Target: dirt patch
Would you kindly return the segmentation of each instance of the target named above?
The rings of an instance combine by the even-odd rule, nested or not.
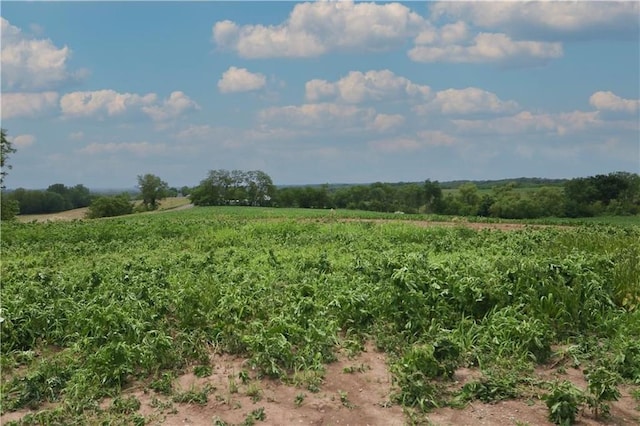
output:
[[[212,375],[200,379],[190,372],[175,379],[175,395],[191,390],[196,392],[207,387],[211,389],[207,403],[202,405],[179,403],[151,392],[135,390],[125,392],[136,396],[142,403],[140,411],[153,425],[193,425],[212,424],[216,419],[231,424],[239,424],[252,415],[264,416],[264,420],[256,423],[263,425],[404,425],[403,408],[390,403],[391,377],[387,367],[385,355],[376,351],[372,346],[367,346],[365,351],[350,360],[345,354],[340,354],[337,361],[327,366],[322,381],[318,381],[314,393],[307,388],[319,375],[309,372],[293,378],[293,383],[284,383],[279,380],[257,379],[245,360],[225,355],[215,355],[211,357]]]
[[[538,390],[539,395],[527,397],[516,400],[501,401],[494,403],[472,402],[462,409],[456,409],[447,407],[434,410],[425,416],[431,424],[439,426],[468,425],[525,425],[554,426],[548,419],[548,410],[544,401],[539,398],[545,391]],[[619,426],[636,425],[640,424],[640,403],[634,400],[631,394],[632,388],[622,384],[619,388],[621,395],[620,399],[610,403],[611,409],[610,416],[605,418],[595,418],[591,410],[585,408],[578,413],[575,425],[580,426],[613,425]],[[561,374],[555,369],[540,367],[535,370],[536,378],[547,381],[562,380],[568,380],[582,390],[586,390],[587,383],[582,370],[575,368],[568,368]],[[456,389],[471,381],[479,379],[483,375],[476,369],[463,368],[456,371],[454,377]]]
[[[62,212],[47,214],[19,215],[15,218],[20,222],[25,223],[38,222],[61,221],[70,221],[74,220],[85,219],[88,208],[84,206],[84,208],[75,209]]]

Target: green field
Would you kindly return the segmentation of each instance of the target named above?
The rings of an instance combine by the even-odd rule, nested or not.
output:
[[[441,406],[463,407],[470,402],[521,399],[541,402],[542,395],[553,394],[558,400],[576,393],[560,380],[540,380],[533,369],[559,370],[580,366],[589,385],[573,403],[603,413],[621,385],[637,395],[640,371],[640,227],[629,224],[539,228],[527,227],[514,231],[475,230],[464,227],[420,227],[406,220],[417,216],[340,211],[218,207],[97,220],[48,223],[7,223],[2,225],[2,319],[2,412],[29,409],[22,424],[143,424],[147,419],[134,408],[120,410],[99,405],[106,396],[122,405],[124,392],[134,384],[155,395],[172,395],[172,382],[181,372],[207,368],[211,353],[235,354],[246,359],[255,377],[273,378],[311,392],[321,390],[323,373],[339,351],[356,354],[369,342],[386,354],[395,389],[389,400],[419,414]],[[453,379],[456,370],[463,367],[478,370],[481,377],[460,387]],[[212,397],[217,390],[209,389],[202,398]]]

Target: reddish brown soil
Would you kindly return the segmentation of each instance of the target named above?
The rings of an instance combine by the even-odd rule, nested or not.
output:
[[[411,418],[404,415],[401,407],[390,402],[392,386],[385,355],[376,351],[371,344],[367,346],[365,351],[351,359],[344,354],[339,354],[338,361],[328,365],[318,392],[310,392],[299,379],[298,386],[268,379],[258,380],[245,359],[216,354],[211,356],[212,375],[201,379],[190,373],[179,376],[174,382],[174,394],[187,390],[200,390],[207,386],[212,386],[206,405],[173,402],[171,397],[158,394],[139,383],[123,391],[124,396],[136,396],[141,402],[140,414],[144,415],[149,425],[212,425],[216,419],[232,424],[241,424],[252,411],[263,408],[266,417],[264,421],[257,421],[256,425],[374,425],[387,426],[410,424]],[[548,412],[545,404],[533,394],[529,398],[487,404],[476,401],[461,409],[443,408],[412,418],[421,424],[439,425],[552,425],[547,418]],[[595,419],[589,409],[579,413],[577,426],[610,425],[640,425],[640,403],[630,396],[632,388],[620,386],[622,397],[611,405],[611,416],[606,419]],[[582,370],[568,367],[562,374],[550,367],[536,369],[536,375],[543,380],[569,380],[582,389],[587,388]],[[466,383],[481,377],[481,373],[476,369],[461,368],[456,371],[452,388],[457,390]],[[19,419],[30,411],[22,410],[0,416],[0,424]],[[249,380],[245,383],[238,377],[242,370],[249,371]],[[256,399],[249,395],[252,388],[259,391]],[[101,405],[106,409],[112,402],[106,399]],[[50,405],[39,409],[54,407]]]
[[[199,378],[190,373],[180,376],[175,383],[176,390],[202,389],[208,385],[213,387],[206,405],[182,404],[171,402],[170,398],[157,395],[152,391],[133,390],[129,391],[142,402],[141,413],[150,420],[151,425],[211,425],[216,418],[232,425],[242,423],[252,411],[263,408],[266,416],[265,420],[256,424],[263,425],[404,425],[403,411],[399,406],[390,404],[391,376],[388,371],[384,354],[378,353],[370,346],[366,351],[352,359],[340,354],[338,361],[328,365],[318,392],[310,392],[304,385],[286,384],[278,380],[263,379],[257,380],[245,360],[223,355],[212,355],[211,362],[214,371],[210,377]],[[155,397],[162,401],[170,408],[162,409],[154,408],[151,403]],[[242,383],[238,374],[243,370],[249,370],[250,381]],[[254,398],[248,394],[252,388],[260,390],[258,397]],[[238,386],[235,391],[231,382]],[[354,372],[346,372],[350,367]]]

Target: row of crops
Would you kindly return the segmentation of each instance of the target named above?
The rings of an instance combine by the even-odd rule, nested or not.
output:
[[[37,224],[2,224],[1,304],[2,412],[30,408],[40,412],[24,418],[22,423],[66,422],[105,417],[98,403],[106,396],[116,397],[132,382],[150,383],[207,362],[212,351],[244,355],[261,375],[287,380],[297,371],[322,372],[340,348],[357,353],[368,339],[387,355],[396,386],[393,401],[420,411],[446,405],[460,406],[475,399],[486,401],[546,394],[553,421],[571,420],[582,402],[605,413],[620,384],[640,385],[640,231],[638,227],[581,226],[569,229],[544,228],[507,232],[462,228],[423,228],[403,223],[342,222],[332,216],[323,220],[261,219],[254,209],[247,217],[238,209],[200,208],[189,211],[97,221]],[[533,368],[552,359],[588,367],[590,391],[581,395],[566,383],[533,381]],[[449,386],[455,369],[465,366],[479,367],[484,377],[457,390]]]

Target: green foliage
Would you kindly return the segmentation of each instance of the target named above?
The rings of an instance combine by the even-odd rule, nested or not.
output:
[[[206,385],[201,389],[192,388],[188,390],[177,392],[173,395],[173,401],[177,403],[186,403],[191,404],[206,405],[208,401],[208,397],[209,393],[215,389],[210,386]]]
[[[619,400],[620,394],[617,386],[622,378],[615,372],[610,370],[603,366],[598,366],[585,372],[588,384],[589,395],[587,399],[587,403],[593,410],[596,417],[609,413],[610,407],[607,402]]]
[[[560,382],[556,382],[552,385],[551,392],[543,397],[549,410],[549,420],[558,425],[570,425],[574,423],[578,412],[585,399],[584,393],[569,381],[564,381]]]
[[[491,375],[480,380],[470,382],[465,384],[460,392],[459,398],[463,401],[469,401],[478,400],[487,403],[516,398],[520,395],[517,389],[517,383],[513,376],[505,375],[501,377]]]
[[[253,410],[249,413],[246,415],[245,419],[241,425],[242,426],[250,426],[254,425],[256,421],[265,421],[267,417],[263,407],[260,407],[260,408]]]
[[[173,380],[174,378],[172,374],[168,373],[163,373],[160,377],[152,381],[149,386],[152,390],[165,395],[171,395],[173,392]]]
[[[278,377],[306,391],[322,390],[325,365],[335,359],[337,350],[357,355],[368,338],[387,354],[397,390],[394,401],[423,410],[449,404],[456,398],[495,400],[521,394],[523,383],[519,378],[550,357],[551,346],[567,347],[565,356],[589,367],[606,352],[608,371],[630,381],[638,380],[640,313],[634,302],[640,244],[640,229],[631,226],[617,227],[588,225],[565,229],[532,228],[514,232],[478,231],[461,228],[421,228],[401,222],[381,224],[335,220],[324,211],[221,207],[199,208],[159,215],[136,215],[108,220],[36,224],[2,223],[2,307],[0,328],[3,373],[2,410],[26,407],[41,409],[44,402],[64,403],[64,412],[46,413],[59,424],[83,424],[83,412],[110,417],[117,424],[123,412],[96,413],[101,397],[122,398],[122,389],[139,380],[154,391],[199,404],[207,398],[204,388],[175,393],[172,384],[176,375],[194,365],[205,375],[211,351],[236,354],[250,361],[232,380],[244,391],[259,399],[262,389],[253,381],[265,375]],[[454,389],[454,371],[461,366],[479,366],[485,377],[463,389]],[[594,387],[589,394],[607,404],[613,394],[612,375],[592,376]],[[341,217],[391,217],[350,211]]]
[[[152,174],[146,174],[137,176],[138,182],[138,187],[140,190],[142,198],[142,204],[146,210],[155,210],[158,206],[158,201],[169,195],[169,188],[168,184],[160,179],[159,177]]]
[[[91,204],[87,213],[87,217],[92,219],[97,218],[119,216],[133,213],[133,205],[130,201],[128,195],[124,194],[118,196],[102,197],[96,198]]]
[[[20,210],[19,204],[17,200],[9,198],[6,193],[2,192],[0,195],[0,220],[4,221],[13,220],[19,212]]]
[[[0,190],[4,190],[4,180],[8,172],[12,167],[8,162],[10,155],[16,152],[16,150],[11,141],[7,139],[7,135],[6,131],[3,127],[0,131]]]
[[[45,191],[39,190],[28,190],[23,188],[19,188],[6,194],[8,200],[18,201],[20,214],[41,214],[54,213],[77,208],[89,206],[92,197],[88,189],[80,184],[73,187],[67,187],[62,184],[52,184]]]
[[[196,365],[194,368],[194,375],[196,375],[196,377],[202,378],[210,376],[212,373],[212,369],[210,365]]]
[[[275,194],[275,187],[270,177],[265,173],[261,171],[247,171],[235,170],[231,171],[223,170],[211,170],[208,174],[207,178],[201,181],[199,185],[190,192],[190,198],[195,205],[207,206],[224,205],[261,206],[269,206]]]
[[[140,409],[141,403],[135,396],[123,397],[118,396],[114,399],[110,408],[110,411],[117,413],[128,414],[132,414]]]

